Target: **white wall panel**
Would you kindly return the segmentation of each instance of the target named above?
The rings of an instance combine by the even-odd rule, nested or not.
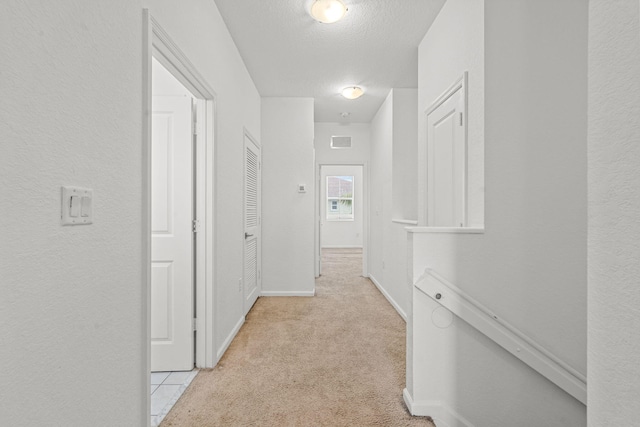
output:
[[[615,1],[593,0],[589,4],[589,89],[588,180],[589,184],[588,299],[589,308],[588,361],[588,400],[589,426],[636,424],[639,417],[640,375],[640,337],[637,332],[640,328],[640,287],[640,242],[640,147],[638,143],[640,132],[640,6],[636,0]]]
[[[437,272],[581,374],[586,374],[586,165],[587,3],[578,0],[555,2],[448,0],[420,46],[419,104],[421,112],[465,71],[469,72],[468,126],[469,136],[469,226],[484,226],[485,234],[431,233],[421,235],[421,250],[414,249],[414,261]],[[561,426],[583,426],[586,418],[586,408],[566,393],[556,393],[554,384],[532,378],[538,375],[524,367],[513,382],[501,374],[493,381],[484,373],[500,371],[504,364],[500,348],[488,347],[489,362],[481,362],[458,351],[454,392],[448,405],[476,425],[527,425],[532,422]],[[485,339],[463,331],[455,342],[458,349],[472,349]],[[558,396],[551,411],[535,396],[547,393],[545,387]],[[499,400],[505,411],[500,415],[490,404]],[[484,216],[478,198],[474,199],[473,192],[484,195]],[[486,181],[486,193],[473,185]],[[424,149],[424,129],[421,125],[420,146]],[[535,387],[522,387],[523,382],[537,383]],[[473,171],[473,161],[484,166]]]
[[[314,234],[315,208],[313,139],[314,135],[313,108],[313,98],[262,98],[263,182],[263,214],[262,229],[263,235],[262,282],[264,295],[313,295],[315,287],[314,274]],[[298,192],[299,183],[306,185],[307,191],[303,193]]]
[[[53,425],[78,426],[95,425],[105,420],[114,425],[142,425],[149,420],[145,403],[149,383],[143,382],[147,342],[143,343],[142,242],[142,148],[142,10],[140,1],[116,0],[104,3],[21,1],[7,0],[0,5],[0,72],[2,76],[0,104],[0,225],[2,240],[0,247],[0,337],[0,357],[5,367],[0,374],[6,392],[0,392],[0,425],[13,426]],[[60,225],[60,186],[76,185],[93,189],[93,224],[74,227]],[[16,192],[25,195],[16,202]]]

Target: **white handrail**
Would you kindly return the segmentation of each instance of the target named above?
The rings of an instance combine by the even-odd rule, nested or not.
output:
[[[586,377],[510,324],[493,313],[488,309],[431,269],[427,269],[414,285],[419,290],[446,308],[515,356],[578,400],[586,405],[587,399]]]

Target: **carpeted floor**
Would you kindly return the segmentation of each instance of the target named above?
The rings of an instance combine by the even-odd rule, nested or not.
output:
[[[323,274],[316,282],[317,297],[282,297],[260,298],[246,318],[246,322],[216,368],[201,371],[160,426],[434,426],[427,418],[411,417],[403,404],[402,393],[405,382],[405,323],[369,280],[361,277],[362,263],[361,250],[323,250]]]

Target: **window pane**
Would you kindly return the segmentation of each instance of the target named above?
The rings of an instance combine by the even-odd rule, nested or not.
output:
[[[339,204],[339,208],[340,214],[352,214],[352,201],[349,199],[342,199]]]
[[[335,198],[339,197],[340,193],[340,182],[337,176],[328,176],[327,179],[327,196],[331,198]]]
[[[341,176],[339,181],[340,189],[340,197],[352,197],[353,193],[353,176]]]
[[[353,209],[353,186],[354,176],[327,176],[326,187],[327,206],[326,213],[327,220],[354,220]]]

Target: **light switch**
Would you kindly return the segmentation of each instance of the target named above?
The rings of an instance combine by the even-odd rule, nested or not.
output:
[[[81,215],[83,218],[87,218],[91,216],[92,202],[92,200],[90,196],[82,196],[81,205]]]
[[[64,186],[61,189],[61,221],[63,225],[84,225],[92,223],[92,199],[93,193],[92,189],[78,187]]]
[[[73,218],[75,218],[79,216],[80,206],[80,196],[71,195],[70,199],[69,210],[69,216]]]

